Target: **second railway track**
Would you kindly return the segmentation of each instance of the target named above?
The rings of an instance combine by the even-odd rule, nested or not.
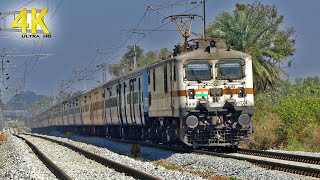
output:
[[[291,154],[271,152],[267,151],[252,150],[246,149],[238,149],[233,153],[228,153],[214,152],[206,150],[184,149],[186,148],[167,146],[165,145],[153,144],[145,142],[140,142],[128,140],[110,139],[115,141],[127,143],[132,143],[139,144],[147,146],[171,150],[178,152],[194,153],[210,155],[219,157],[236,159],[250,162],[267,169],[282,171],[290,173],[297,174],[305,176],[310,176],[320,178],[320,158],[308,156],[304,156]]]
[[[158,179],[158,178],[141,171],[128,167],[127,166],[97,155],[82,149],[70,144],[63,142],[40,136],[32,135],[26,135],[20,136],[16,136],[20,138],[26,141],[26,142],[33,150],[49,169],[55,174],[58,179],[98,179],[102,178],[104,179],[108,178],[115,179],[130,179],[130,177],[142,179]],[[56,146],[61,146],[58,150]]]
[[[230,158],[247,161],[268,169],[277,170],[301,175],[306,176],[310,176],[320,178],[320,165],[313,164],[300,162],[295,162],[293,157],[292,159],[286,160],[279,158],[267,157],[262,153],[248,154],[238,153],[229,153],[227,154],[223,153],[219,153],[207,151],[197,150],[192,151],[195,153],[197,153],[211,155],[226,158]],[[289,154],[284,154],[285,156]],[[300,161],[301,159],[303,157],[300,157]]]
[[[282,153],[267,151],[258,150],[244,149],[238,149],[237,152],[238,153],[250,155],[266,157],[271,158],[284,160],[300,162],[304,163],[315,164],[320,165],[320,157],[316,157],[301,155],[292,154]]]

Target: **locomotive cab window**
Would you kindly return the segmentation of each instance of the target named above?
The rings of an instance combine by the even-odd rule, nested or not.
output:
[[[242,60],[222,60],[216,64],[218,75],[217,73],[218,79],[239,79],[243,78],[243,69],[244,61]]]
[[[204,80],[208,80],[212,79],[211,64],[207,61],[200,61],[196,60],[198,61],[189,61],[186,66],[186,78],[189,80],[198,80],[196,81]]]

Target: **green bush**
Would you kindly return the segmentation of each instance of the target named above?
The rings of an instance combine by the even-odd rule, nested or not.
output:
[[[297,79],[295,84],[293,84],[288,81],[283,81],[276,85],[274,89],[259,93],[255,95],[255,105],[254,126],[254,138],[250,145],[252,148],[261,149],[267,149],[271,148],[293,150],[320,151],[320,104],[320,79],[316,76],[315,78]]]
[[[131,144],[130,146],[130,150],[131,156],[136,157],[138,157],[140,155],[141,151],[141,145],[139,144]]]
[[[69,139],[71,139],[73,135],[73,133],[71,132],[66,132],[66,137]]]

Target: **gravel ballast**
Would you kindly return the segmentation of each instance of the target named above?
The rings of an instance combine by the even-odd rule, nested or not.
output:
[[[232,159],[216,157],[207,155],[203,155],[186,153],[176,153],[171,151],[148,147],[141,147],[141,158],[145,160],[155,162],[162,161],[158,164],[170,164],[181,168],[185,171],[190,172],[204,172],[207,174],[213,174],[219,176],[228,176],[235,177],[243,179],[308,179],[311,177],[306,177],[282,172],[280,171],[269,170],[262,168],[256,166],[248,162]],[[110,149],[112,151],[116,151],[128,155],[130,152],[130,146],[129,144],[112,141],[104,138],[94,137],[84,137],[75,135],[71,138],[77,141],[86,142],[84,143],[74,142],[65,138],[58,138],[56,139],[74,143],[85,149],[91,149],[95,152],[99,153],[103,155],[108,156],[110,152],[106,148]],[[56,132],[55,135],[63,136],[63,134]],[[128,158],[128,157],[119,156],[124,160]],[[87,144],[96,145],[103,148],[96,147]],[[115,158],[116,158],[120,155],[116,155]]]
[[[51,172],[38,158],[33,152],[29,146],[22,140],[7,133],[7,142],[1,145],[0,146],[0,179],[6,180],[9,179],[28,179],[41,180],[45,179],[48,180],[52,180],[56,179],[55,175],[51,173]]]
[[[29,136],[22,136],[30,141],[38,147],[40,151],[44,153],[47,157],[63,170],[73,179],[81,179],[85,180],[90,179],[108,179],[121,180],[134,179],[134,178],[127,176],[123,173],[120,173],[88,158],[63,146],[51,142],[43,139]]]
[[[161,166],[154,166],[152,162],[145,162],[123,155],[118,154],[111,151],[105,148],[103,148],[88,144],[80,142],[73,141],[66,138],[55,137],[51,136],[46,136],[48,137],[74,145],[78,147],[96,154],[109,159],[136,169],[157,177],[161,179],[173,180],[176,179],[178,180],[183,179],[192,179],[199,180],[204,179],[200,177],[200,176],[192,174],[188,172],[182,172],[174,170],[168,170]],[[155,152],[154,156],[155,155],[159,152]]]

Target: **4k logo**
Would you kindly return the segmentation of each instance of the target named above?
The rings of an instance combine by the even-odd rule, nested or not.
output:
[[[31,32],[32,34],[36,34],[37,32],[37,26],[40,25],[44,34],[50,34],[50,33],[46,25],[43,20],[43,19],[46,14],[48,10],[48,8],[43,8],[37,18],[37,13],[35,8],[32,8],[31,13]],[[28,9],[24,8],[12,23],[12,28],[21,28],[22,35],[27,33],[27,29],[30,27],[28,22],[27,21],[27,10]],[[19,22],[20,21],[22,22]]]

